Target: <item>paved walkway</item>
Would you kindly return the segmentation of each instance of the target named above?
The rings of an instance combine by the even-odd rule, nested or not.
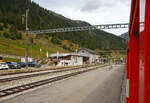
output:
[[[120,103],[121,84],[123,73],[124,66],[114,66],[112,70],[108,70],[108,67],[104,67],[97,70],[92,71],[75,76],[58,82],[56,82],[50,85],[45,86],[35,90],[25,93],[10,99],[0,102],[1,103]]]

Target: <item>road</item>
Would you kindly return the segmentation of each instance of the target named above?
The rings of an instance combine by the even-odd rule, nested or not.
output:
[[[26,93],[21,94],[17,96],[0,102],[1,103],[120,103],[120,100],[121,86],[123,74],[124,66],[114,66],[112,70],[108,70],[108,67],[103,67],[99,69],[85,73],[63,80],[53,83],[48,85],[31,91]]]

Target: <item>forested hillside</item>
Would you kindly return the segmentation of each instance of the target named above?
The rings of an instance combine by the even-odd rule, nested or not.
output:
[[[68,19],[63,16],[51,11],[41,7],[37,4],[35,2],[31,2],[31,0],[0,0],[0,38],[4,38],[6,40],[11,40],[13,43],[13,39],[16,43],[17,39],[19,41],[26,39],[24,37],[25,24],[23,23],[25,22],[22,18],[22,17],[25,13],[26,6],[30,11],[29,12],[29,26],[30,30],[36,30],[43,29],[68,27],[89,25],[91,24],[81,21],[76,21]],[[39,45],[38,40],[39,39],[46,39],[44,40],[48,42],[44,44],[48,45],[50,42],[51,46],[52,44],[56,45],[60,48],[61,48],[65,51],[74,51],[80,47],[86,47],[94,50],[96,49],[103,50],[107,50],[114,49],[112,50],[119,49],[125,49],[126,45],[124,44],[123,39],[119,37],[109,33],[99,30],[95,31],[74,32],[63,33],[47,34],[37,35],[31,36],[31,41],[35,39],[35,44]],[[54,48],[48,47],[52,49]]]
[[[126,42],[130,41],[129,40],[128,32],[125,33],[119,36],[122,38],[125,39]]]

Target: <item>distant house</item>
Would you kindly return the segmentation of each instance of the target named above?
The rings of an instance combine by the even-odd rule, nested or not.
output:
[[[87,61],[84,61],[89,59],[89,57],[88,56],[79,54],[77,53],[54,53],[56,54],[51,54],[50,56],[50,60],[54,62],[56,66],[73,66],[82,65]]]
[[[90,64],[93,63],[99,62],[99,57],[98,53],[90,49],[86,48],[82,48],[77,51],[77,52],[82,55],[85,55],[89,57],[89,62]]]

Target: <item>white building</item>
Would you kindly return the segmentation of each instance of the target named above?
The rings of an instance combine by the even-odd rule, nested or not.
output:
[[[27,60],[29,62],[33,62],[33,58],[29,58],[29,56]],[[26,58],[21,58],[21,62],[26,62]]]
[[[58,66],[72,66],[83,65],[84,63],[84,59],[89,57],[85,56],[87,55],[82,55],[78,53],[54,53],[56,54],[51,54],[50,57],[51,61],[55,62],[55,65]]]
[[[86,48],[82,48],[78,50],[78,53],[82,55],[85,55],[89,57],[89,62],[90,64],[93,63],[99,62],[99,57],[101,56],[97,55],[99,54],[94,51]]]
[[[94,63],[99,62],[99,58],[100,56],[94,51],[86,48],[82,48],[75,53],[59,53],[51,54],[50,57],[50,61],[54,62],[56,66],[74,66],[86,64],[90,64]]]

